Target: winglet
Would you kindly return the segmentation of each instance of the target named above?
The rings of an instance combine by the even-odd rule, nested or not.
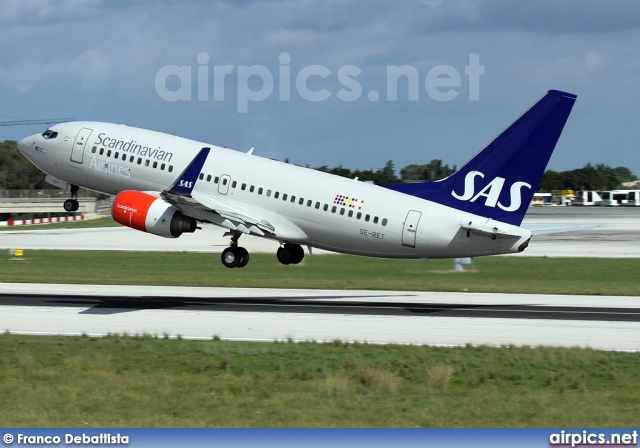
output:
[[[211,149],[207,147],[201,149],[197,155],[189,165],[185,169],[174,183],[167,191],[167,193],[179,196],[190,197],[196,182]]]

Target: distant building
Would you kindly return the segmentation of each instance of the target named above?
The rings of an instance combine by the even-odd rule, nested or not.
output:
[[[627,188],[630,189],[640,189],[640,180],[634,180],[636,181],[624,182],[623,181],[622,186]]]
[[[551,193],[534,193],[534,195],[530,204],[530,206],[538,206],[547,205],[551,204]]]

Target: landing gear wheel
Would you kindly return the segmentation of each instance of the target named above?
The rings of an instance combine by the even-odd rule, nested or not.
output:
[[[279,262],[285,265],[287,265],[291,263],[291,252],[289,248],[287,248],[288,244],[284,246],[278,248],[277,253],[277,257]]]
[[[247,265],[249,261],[250,257],[248,252],[245,248],[241,247],[237,247],[237,251],[241,257],[241,261],[239,263],[237,267],[241,268]]]
[[[292,264],[297,264],[301,262],[304,257],[304,251],[300,245],[288,243],[278,249],[277,253],[277,257],[280,262],[285,265]]]
[[[221,260],[224,266],[228,268],[243,267],[247,265],[249,261],[249,253],[245,248],[241,247],[229,247],[224,250],[221,255]]]
[[[224,266],[228,268],[233,268],[238,267],[242,259],[236,248],[230,247],[224,250],[221,255],[221,260]]]
[[[73,212],[78,210],[79,208],[79,204],[77,200],[73,199],[66,199],[64,203],[64,207],[65,211],[69,212]]]
[[[303,260],[304,256],[304,252],[303,248],[299,245],[291,245],[291,250],[292,256],[291,263],[293,264],[297,264],[301,262]]]
[[[79,190],[79,186],[71,185],[71,198],[66,200],[64,203],[64,207],[65,211],[70,212],[74,212],[78,210],[79,208],[79,204],[77,200],[77,194]]]

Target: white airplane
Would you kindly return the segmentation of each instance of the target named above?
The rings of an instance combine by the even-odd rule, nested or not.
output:
[[[221,254],[222,263],[229,268],[246,266],[250,253],[237,242],[244,233],[279,241],[278,260],[284,264],[297,264],[304,258],[304,247],[364,256],[405,259],[428,259],[483,256],[521,252],[530,244],[531,232],[520,225],[575,101],[575,95],[559,91],[550,91],[455,174],[436,182],[378,186],[252,155],[253,149],[245,153],[144,129],[100,122],[71,122],[54,125],[41,134],[30,135],[17,143],[22,154],[45,173],[47,182],[70,192],[71,198],[64,202],[65,211],[78,210],[77,191],[81,187],[115,196],[111,215],[119,223],[138,230],[169,238],[197,231],[199,222],[214,224],[225,229],[232,242]]]

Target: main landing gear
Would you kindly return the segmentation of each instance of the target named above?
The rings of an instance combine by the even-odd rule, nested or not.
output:
[[[238,240],[242,233],[240,232],[235,232],[231,239],[231,246],[227,248],[222,252],[221,257],[222,262],[225,267],[229,268],[242,267],[246,266],[249,261],[249,255],[248,251],[244,248],[238,246]]]
[[[71,199],[67,199],[64,203],[64,207],[65,211],[70,212],[74,212],[78,210],[79,208],[79,204],[77,198],[77,194],[79,190],[79,186],[72,185],[71,188]]]
[[[303,260],[304,256],[304,249],[299,245],[286,243],[278,249],[277,254],[278,261],[285,265],[292,264],[298,264]]]
[[[221,256],[221,260],[224,266],[228,268],[240,268],[247,265],[250,257],[248,251],[244,248],[238,246],[238,239],[242,234],[240,231],[233,234],[231,241],[231,245],[222,252]],[[292,264],[298,264],[304,259],[304,250],[300,245],[287,243],[278,248],[277,255],[278,261],[285,265]]]

